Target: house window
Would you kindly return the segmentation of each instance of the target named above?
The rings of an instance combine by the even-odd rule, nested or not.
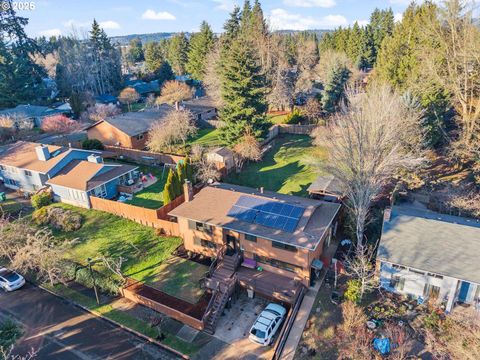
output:
[[[427,273],[428,276],[431,277],[439,279],[443,279],[443,277],[444,276],[433,273]]]
[[[209,225],[201,222],[197,222],[192,220],[189,220],[189,227],[191,230],[195,230],[205,232],[210,234],[211,232],[212,234],[212,226]]]
[[[194,244],[198,246],[201,246],[207,248],[216,250],[217,246],[214,242],[198,238],[199,237],[194,237]]]
[[[27,170],[24,170],[25,175],[31,177],[32,176],[32,172]]]
[[[255,254],[254,253],[254,257],[257,262],[260,263],[266,264],[277,268],[291,272],[298,272],[302,270],[302,267],[292,264],[278,260],[269,258]]]
[[[253,242],[257,242],[257,237],[249,234],[245,234],[245,240]]]
[[[4,183],[12,186],[20,187],[20,183],[19,182],[15,180],[5,178],[7,179],[3,180],[6,182]]]
[[[407,268],[405,267],[400,265],[392,264],[392,268],[398,270],[404,270]]]
[[[136,139],[139,140],[143,140],[144,138],[144,134],[140,134],[136,136]]]
[[[403,291],[404,287],[405,279],[402,277],[398,275],[392,275],[389,286],[399,291]]]
[[[424,297],[432,298],[437,300],[440,292],[440,287],[438,286],[436,286],[426,283],[424,287],[424,291],[423,293]]]
[[[281,249],[293,252],[296,252],[297,250],[297,248],[291,245],[288,245],[283,243],[272,241],[272,247]]]
[[[412,269],[409,269],[409,272],[414,273],[420,275],[425,275],[425,274],[424,272]]]

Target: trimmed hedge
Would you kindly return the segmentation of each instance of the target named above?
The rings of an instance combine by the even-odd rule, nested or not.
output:
[[[31,200],[31,204],[35,209],[39,209],[46,206],[50,205],[52,202],[52,197],[50,193],[45,191],[32,195]]]

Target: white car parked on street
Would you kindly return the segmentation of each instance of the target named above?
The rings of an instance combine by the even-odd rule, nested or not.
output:
[[[25,280],[22,276],[15,272],[11,270],[4,268],[0,268],[0,288],[1,288],[8,292],[16,290],[20,288],[25,284]]]
[[[285,317],[287,312],[285,308],[279,305],[274,303],[270,303],[262,312],[257,319],[250,330],[249,340],[253,342],[264,346],[271,345],[273,341],[274,336],[278,330]]]

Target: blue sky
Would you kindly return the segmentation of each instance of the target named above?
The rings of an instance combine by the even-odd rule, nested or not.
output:
[[[29,24],[26,29],[31,37],[42,35],[46,36],[71,33],[73,27],[83,34],[89,27],[95,17],[110,36],[145,33],[162,32],[197,31],[201,20],[207,20],[216,32],[221,32],[223,24],[235,3],[241,5],[244,1],[225,0],[95,0],[35,0],[35,10],[18,11],[18,14],[29,18]],[[367,23],[370,13],[375,7],[382,8],[391,7],[398,19],[410,0],[263,0],[262,6],[272,28],[300,30],[311,29],[331,29],[341,25],[348,25],[358,21],[362,24]]]

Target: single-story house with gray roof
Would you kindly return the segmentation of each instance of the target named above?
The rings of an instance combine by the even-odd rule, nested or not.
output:
[[[103,144],[135,149],[142,150],[146,147],[148,133],[153,124],[161,120],[168,112],[174,110],[170,105],[164,104],[156,108],[143,111],[123,113],[109,117],[90,126],[86,129],[88,139],[99,139]]]
[[[19,105],[14,108],[5,109],[0,111],[0,116],[6,116],[12,119],[18,128],[27,128],[40,127],[44,119],[47,117],[60,114],[70,114],[72,110],[61,108],[50,108],[45,106],[41,106],[26,104],[28,105]]]
[[[377,265],[380,275],[381,286],[390,291],[444,304],[446,310],[450,311],[456,303],[479,305],[480,295],[480,221],[461,217],[442,214],[410,205],[401,204],[385,210],[382,235],[377,254]]]

